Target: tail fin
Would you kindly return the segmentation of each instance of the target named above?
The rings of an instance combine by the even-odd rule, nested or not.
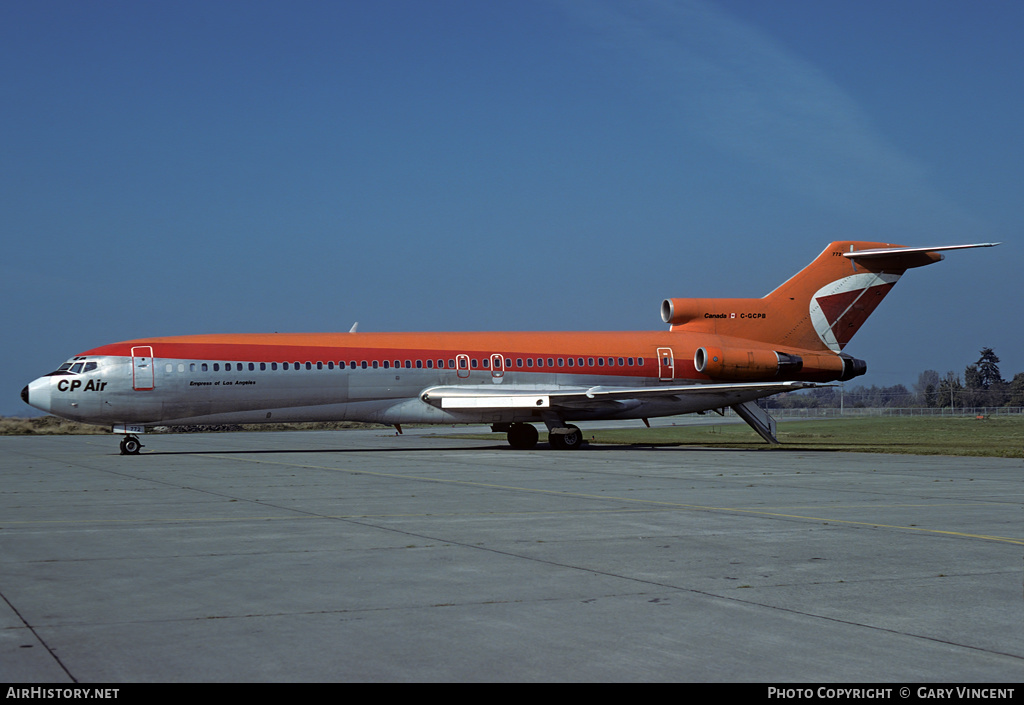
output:
[[[907,269],[937,263],[945,257],[939,251],[992,246],[999,243],[988,243],[922,248],[912,248],[880,243],[853,241],[832,242],[815,260],[768,295],[760,299],[666,299],[662,305],[662,319],[676,330],[703,332],[766,342],[774,345],[840,353],[849,341]]]

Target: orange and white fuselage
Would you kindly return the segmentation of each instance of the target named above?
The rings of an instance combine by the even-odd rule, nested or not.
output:
[[[768,440],[775,440],[771,425],[751,402],[760,397],[864,374],[867,365],[842,353],[843,347],[906,269],[942,260],[937,248],[902,248],[881,243],[843,242],[833,243],[806,268],[762,299],[667,299],[662,305],[662,319],[672,327],[668,331],[634,332],[324,333],[309,334],[199,335],[140,339],[101,346],[77,355],[54,372],[30,383],[21,394],[26,403],[56,415],[89,423],[109,425],[131,438],[148,426],[354,420],[398,425],[413,423],[485,423],[507,433],[514,447],[533,447],[537,437],[530,423],[545,423],[555,447],[577,448],[578,429],[570,421],[648,418],[732,407]]]

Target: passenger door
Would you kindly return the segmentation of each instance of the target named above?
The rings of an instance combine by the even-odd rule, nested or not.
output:
[[[673,381],[674,377],[674,357],[672,349],[663,347],[657,349],[659,369],[659,375],[660,381]]]
[[[154,368],[153,351],[151,346],[136,346],[131,349],[132,363],[133,389],[141,391],[154,389],[155,385],[155,375]]]

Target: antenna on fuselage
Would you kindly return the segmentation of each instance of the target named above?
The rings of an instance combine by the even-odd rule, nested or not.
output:
[[[354,322],[352,326],[349,331],[349,333],[356,333],[357,331],[358,322]]]

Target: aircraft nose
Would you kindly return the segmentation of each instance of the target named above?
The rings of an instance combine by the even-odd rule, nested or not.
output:
[[[45,377],[34,380],[21,391],[21,399],[31,406],[44,411],[50,411],[51,396],[50,381],[50,377]]]

